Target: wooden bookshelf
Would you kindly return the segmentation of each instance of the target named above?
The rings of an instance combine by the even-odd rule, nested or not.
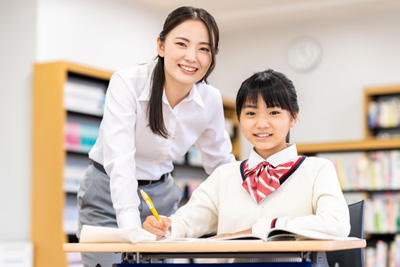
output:
[[[400,149],[400,139],[396,138],[397,139],[373,139],[356,141],[340,142],[315,143],[305,144],[297,144],[297,149],[300,154],[311,154],[331,152],[338,152],[361,151],[386,150],[391,149]]]
[[[67,241],[67,236],[63,230],[63,212],[65,197],[63,189],[63,171],[66,155],[64,148],[64,124],[68,115],[63,105],[63,87],[67,80],[69,73],[73,73],[92,78],[109,81],[112,73],[93,69],[65,62],[52,62],[54,63],[35,64],[33,82],[33,134],[32,191],[31,240],[34,246],[34,266],[44,267],[49,266],[67,266],[66,256],[62,249],[62,244]]]
[[[62,244],[68,242],[68,237],[63,228],[63,211],[67,194],[63,191],[63,172],[68,152],[64,148],[64,126],[69,113],[64,107],[63,103],[64,91],[64,86],[70,75],[77,75],[84,79],[101,81],[107,84],[113,72],[104,71],[65,62],[51,62],[34,65],[33,82],[33,103],[32,172],[31,240],[34,246],[34,267],[68,266],[66,255],[62,249]],[[228,100],[224,100],[224,110],[227,117],[231,119],[237,124],[234,104]],[[237,134],[232,140],[233,144],[233,152],[236,157],[240,157],[240,138]],[[81,114],[87,117],[88,114]]]
[[[395,95],[400,96],[400,85],[390,85],[392,86],[372,87],[368,87],[364,89],[364,96],[363,94],[364,102],[364,110],[363,114],[364,126],[364,138],[367,139],[372,139],[377,138],[374,136],[374,132],[370,128],[368,124],[368,118],[369,106],[370,102],[376,99],[377,97]]]

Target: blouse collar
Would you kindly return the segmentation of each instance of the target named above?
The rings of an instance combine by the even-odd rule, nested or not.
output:
[[[266,159],[262,158],[253,148],[250,154],[248,161],[248,167],[251,168],[257,165],[262,162],[266,161],[275,167],[276,166],[285,163],[285,162],[294,161],[296,160],[298,156],[297,149],[295,144],[287,144],[287,148],[284,149],[272,155]]]

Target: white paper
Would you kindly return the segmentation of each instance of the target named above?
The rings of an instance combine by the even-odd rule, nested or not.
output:
[[[142,229],[138,227],[126,228],[112,228],[108,227],[94,226],[84,225],[82,229],[80,239],[80,243],[123,243],[127,242],[134,243],[150,241],[156,241],[156,236],[147,231]]]

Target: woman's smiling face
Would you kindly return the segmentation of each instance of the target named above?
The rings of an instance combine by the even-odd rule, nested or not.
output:
[[[190,89],[193,84],[201,80],[207,72],[210,66],[212,59],[208,30],[204,23],[198,20],[187,20],[176,27],[167,34],[164,42],[157,40],[158,55],[164,58],[165,82],[166,86],[173,88],[179,88]]]

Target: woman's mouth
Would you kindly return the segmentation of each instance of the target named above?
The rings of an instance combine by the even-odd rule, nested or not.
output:
[[[179,67],[185,71],[185,72],[189,72],[192,73],[198,70],[199,69],[187,66],[181,65],[179,63]]]

